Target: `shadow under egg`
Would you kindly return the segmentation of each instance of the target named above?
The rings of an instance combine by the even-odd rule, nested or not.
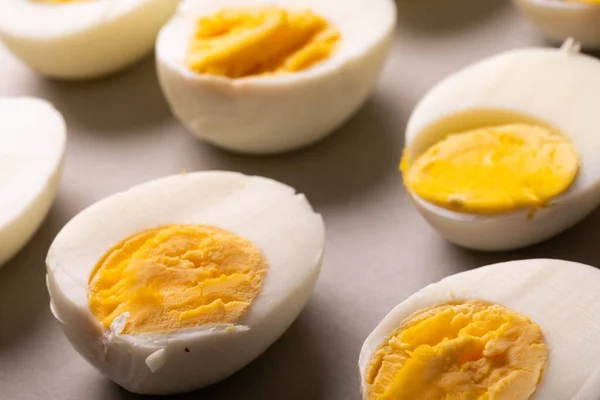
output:
[[[241,172],[245,174],[262,176],[274,179],[294,187],[300,193],[304,193],[312,204],[317,206],[345,200],[349,197],[374,188],[389,176],[398,174],[397,169],[403,142],[402,131],[396,127],[405,125],[407,115],[399,115],[390,103],[375,95],[347,122],[331,136],[320,142],[304,149],[279,155],[262,157],[240,155],[228,152],[196,139],[189,135],[188,139],[181,143],[185,148],[179,149],[182,166],[186,171],[193,171],[205,168]],[[399,118],[402,125],[398,125]]]

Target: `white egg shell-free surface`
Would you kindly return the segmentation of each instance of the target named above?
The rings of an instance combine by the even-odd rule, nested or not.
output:
[[[600,270],[587,265],[559,260],[541,259],[532,259],[495,264],[451,276],[426,287],[401,303],[390,312],[367,338],[360,352],[359,366],[363,393],[365,389],[364,375],[366,367],[373,353],[405,318],[420,310],[453,301],[482,300],[503,305],[530,318],[542,328],[550,353],[548,364],[538,389],[533,399],[546,400],[597,400],[600,387],[600,290]]]
[[[152,50],[158,31],[173,13],[180,0],[84,0],[62,4],[55,4],[26,0],[0,0],[0,37],[8,48],[32,68],[43,75],[64,79],[82,79],[93,78],[116,72],[138,61]]]
[[[450,117],[464,115],[475,110],[495,110],[520,113],[541,120],[569,138],[580,157],[580,171],[573,185],[564,193],[551,201],[547,207],[538,210],[531,216],[529,210],[490,216],[483,216],[453,212],[426,202],[412,194],[415,203],[428,222],[450,241],[466,247],[482,250],[507,250],[529,245],[553,236],[578,222],[592,211],[600,202],[600,136],[597,132],[600,121],[598,110],[600,87],[600,60],[574,52],[567,45],[565,49],[526,49],[507,52],[480,62],[446,78],[427,93],[415,109],[408,123],[406,134],[407,155],[414,159],[446,134],[494,124],[520,122],[503,115],[495,118],[493,123],[484,119],[458,117],[444,129],[429,129],[435,124]]]
[[[140,185],[96,203],[71,220],[59,234],[52,245],[47,257],[48,279],[52,310],[67,336],[78,351],[105,375],[129,391],[146,394],[167,394],[194,390],[216,382],[237,371],[258,356],[284,332],[303,308],[313,288],[319,273],[324,243],[324,226],[320,215],[314,213],[306,199],[288,186],[268,179],[227,172],[202,172],[168,177]],[[230,231],[251,241],[263,251],[269,265],[263,287],[248,313],[235,325],[209,326],[165,334],[122,335],[116,322],[107,333],[89,312],[87,286],[94,267],[107,250],[126,237],[146,229],[175,223],[213,225]]]
[[[514,0],[514,2],[528,19],[547,37],[553,41],[558,43],[571,37],[582,43],[585,48],[596,49],[600,48],[600,5],[588,3],[581,1],[549,0]]]
[[[0,266],[14,256],[32,236],[42,222],[55,198],[61,174],[66,144],[66,127],[63,117],[52,105],[45,101],[32,98],[0,98]]]
[[[354,113],[368,97],[376,83],[390,49],[396,20],[395,3],[390,0],[345,0],[341,6],[339,0],[187,0],[182,3],[176,15],[162,30],[157,41],[156,56],[160,83],[175,115],[192,133],[209,142],[232,151],[259,154],[288,151],[311,144],[331,133]],[[196,73],[188,69],[185,59],[199,17],[212,15],[222,9],[273,5],[295,10],[310,9],[330,21],[341,32],[341,40],[338,48],[329,59],[309,69],[294,73],[271,76],[258,76],[236,79]]]

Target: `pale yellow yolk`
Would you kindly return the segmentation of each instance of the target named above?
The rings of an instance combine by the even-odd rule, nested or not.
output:
[[[33,1],[44,3],[67,3],[76,2],[91,1],[89,0],[35,0]]]
[[[546,205],[551,199],[567,190],[576,178],[579,167],[579,158],[573,146],[567,139],[544,128],[532,125],[514,124],[486,128],[450,135],[427,150],[413,162],[404,157],[401,166],[406,186],[420,198],[448,209],[469,213],[490,214],[506,212],[526,207],[537,208]]]
[[[418,312],[402,322],[400,326],[374,353],[367,368],[366,381],[368,385],[367,398],[371,400],[521,400],[530,399],[541,379],[548,357],[548,351],[540,327],[529,319],[502,306],[476,301],[470,301],[460,304],[450,304],[438,306]]]
[[[195,36],[190,44],[187,61],[188,68],[198,73],[218,75],[234,78],[276,73],[289,73],[304,70],[330,57],[334,51],[340,38],[339,32],[324,19],[310,11],[289,11],[273,7],[249,9],[226,9],[213,16],[199,19]]]
[[[127,312],[129,317],[123,333],[168,332],[185,328],[222,323],[234,323],[246,313],[261,289],[267,269],[267,263],[260,250],[251,243],[243,238],[218,228],[199,225],[173,225],[143,231],[127,238],[109,250],[99,262],[90,279],[89,288],[89,302],[92,313],[105,327],[109,328],[115,318]]]

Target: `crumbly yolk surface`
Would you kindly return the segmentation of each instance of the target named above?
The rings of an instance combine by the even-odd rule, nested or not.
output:
[[[396,331],[375,351],[367,367],[366,382],[368,386],[366,398],[370,400],[523,400],[530,399],[540,381],[548,359],[548,350],[540,327],[529,319],[502,306],[478,301],[470,301],[460,304],[445,304],[421,311],[404,320]]]
[[[130,236],[109,250],[98,263],[89,283],[89,301],[91,313],[108,329],[115,318],[128,311],[129,317],[123,333],[131,334],[151,332],[156,333],[168,332],[185,328],[221,323],[234,323],[244,315],[260,291],[268,268],[267,263],[260,250],[246,239],[218,228],[200,225],[173,225],[147,230]]]
[[[190,44],[186,62],[189,68],[197,73],[218,75],[233,78],[279,73],[291,73],[307,69],[330,57],[335,50],[341,34],[322,17],[310,11],[291,11],[273,7],[243,9],[225,9],[213,16],[202,18],[198,21],[195,35]]]
[[[576,178],[579,167],[579,157],[573,145],[565,138],[539,126],[522,124],[512,124],[474,130],[450,135],[427,150],[413,162],[404,156],[401,165],[406,186],[422,199],[454,211],[484,214],[502,213],[526,207],[536,208],[545,206],[551,199],[567,190]]]

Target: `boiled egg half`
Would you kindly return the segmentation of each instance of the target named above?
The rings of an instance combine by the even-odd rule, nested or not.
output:
[[[227,172],[199,172],[168,177],[143,184],[100,201],[73,218],[56,237],[47,255],[47,280],[51,301],[51,310],[76,350],[104,375],[131,392],[146,394],[170,394],[198,389],[223,379],[243,367],[262,353],[288,328],[305,305],[319,275],[324,243],[324,226],[321,216],[315,213],[304,196],[285,185],[269,179]]]
[[[597,400],[600,387],[600,270],[586,265],[558,260],[537,259],[500,263],[451,276],[421,290],[394,308],[367,338],[361,350],[359,363],[363,400],[383,399],[408,400],[422,399],[437,400],[449,399],[566,400]]]
[[[559,43],[571,37],[582,43],[585,48],[596,49],[600,48],[600,0],[514,0],[516,5],[529,20],[547,37],[551,40]]]
[[[390,48],[396,20],[395,3],[391,0],[347,0],[342,3],[336,0],[187,0],[182,2],[176,14],[159,34],[156,50],[159,79],[167,99],[176,117],[195,135],[222,148],[238,152],[259,154],[289,151],[313,143],[331,133],[354,113],[372,92]]]
[[[141,59],[152,51],[158,31],[174,12],[180,0],[0,0],[0,37],[6,46],[17,56],[37,72],[50,77],[64,79],[84,79],[98,77],[119,71]]]
[[[55,199],[61,175],[66,145],[66,126],[62,115],[50,104],[43,100],[23,97],[19,98],[0,97],[0,266],[10,259],[26,244],[42,222]]]
[[[578,43],[568,41],[562,49],[536,48],[512,51],[484,60],[445,79],[431,90],[416,107],[407,126],[404,155],[401,166],[405,184],[416,205],[428,222],[450,241],[466,247],[482,250],[505,250],[526,246],[553,236],[580,221],[600,203],[600,160],[597,155],[600,145],[597,127],[600,122],[597,106],[600,101],[600,60],[579,53]]]

